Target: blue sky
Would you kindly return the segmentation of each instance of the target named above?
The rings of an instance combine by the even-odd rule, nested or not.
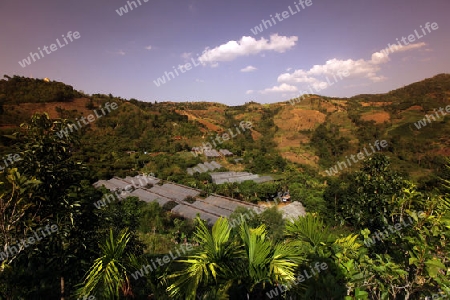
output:
[[[123,0],[25,1],[1,1],[0,6],[0,74],[17,75],[61,81],[89,94],[101,93],[147,101],[211,101],[237,105],[250,101],[269,103],[287,100],[311,91],[325,96],[348,97],[363,93],[383,93],[440,73],[450,73],[450,49],[449,20],[450,0],[421,1],[417,0],[377,1],[345,0],[313,0],[308,1],[274,0],[217,1],[195,0],[176,1],[172,0],[135,0],[137,8]],[[28,58],[31,53],[55,43],[58,38],[61,45],[37,59],[22,67],[18,62]],[[260,25],[262,20],[271,21],[263,31],[255,34],[255,27]],[[68,40],[68,31],[79,32],[79,39]],[[402,46],[387,48],[388,44],[395,45],[403,37]],[[164,84],[154,84],[167,73]],[[126,7],[128,12],[121,11],[119,16],[120,7]],[[409,34],[414,41],[408,41]]]

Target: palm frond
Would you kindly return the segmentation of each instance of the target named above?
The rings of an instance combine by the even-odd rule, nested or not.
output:
[[[288,222],[285,229],[286,235],[297,240],[308,244],[313,247],[316,247],[323,243],[329,242],[329,231],[323,222],[317,217],[310,214],[305,215],[307,216],[300,217],[293,222]]]
[[[334,248],[338,248],[336,252],[343,252],[341,253],[346,254],[348,253],[352,255],[357,255],[359,250],[363,245],[357,241],[357,239],[359,235],[357,234],[351,234],[347,236],[336,240],[333,245]]]
[[[228,220],[224,218],[219,218],[214,225],[210,232],[204,223],[199,218],[195,236],[200,245],[196,252],[188,257],[176,261],[186,266],[180,271],[168,276],[168,278],[176,280],[166,289],[171,297],[178,299],[185,297],[185,299],[195,299],[198,290],[205,287],[218,286],[227,283],[229,278],[232,277],[233,271],[232,267],[233,263],[239,255],[239,250],[235,244],[230,241],[230,234],[231,230]]]
[[[96,295],[110,299],[119,299],[121,291],[130,291],[130,285],[127,273],[127,269],[123,262],[125,259],[125,248],[130,239],[130,233],[125,229],[115,238],[111,229],[110,234],[105,243],[100,245],[101,250],[103,255],[95,260],[94,263],[86,274],[82,287],[78,290],[77,295],[81,296],[86,295]]]
[[[240,236],[244,243],[245,251],[247,255],[247,263],[248,277],[253,284],[250,288],[251,291],[255,285],[260,284],[264,286],[267,282],[272,285],[276,283],[287,283],[295,278],[295,271],[301,259],[296,250],[291,244],[278,244],[274,245],[271,240],[267,238],[266,227],[262,225],[251,230],[246,223],[242,223],[240,229]]]

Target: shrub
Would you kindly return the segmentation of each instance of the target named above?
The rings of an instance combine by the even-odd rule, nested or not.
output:
[[[169,211],[173,209],[174,207],[178,205],[178,203],[174,201],[170,201],[168,202],[163,205],[163,209],[167,211]]]
[[[186,197],[182,200],[184,201],[192,204],[193,203],[196,201],[195,197],[189,196]]]

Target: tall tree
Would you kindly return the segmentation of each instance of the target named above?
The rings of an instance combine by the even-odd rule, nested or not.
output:
[[[28,284],[42,286],[38,293],[50,295],[60,295],[61,300],[66,298],[72,285],[78,282],[72,267],[80,264],[76,257],[95,247],[90,243],[97,237],[85,234],[91,230],[96,230],[96,219],[94,215],[92,202],[98,200],[99,193],[94,191],[89,183],[81,184],[84,177],[82,165],[73,160],[71,156],[78,146],[78,136],[75,132],[59,137],[56,133],[70,125],[67,120],[51,120],[47,113],[34,115],[29,123],[22,124],[19,132],[14,135],[17,140],[17,145],[21,152],[21,160],[14,165],[27,178],[34,178],[40,182],[30,198],[30,204],[27,210],[27,218],[24,222],[33,228],[56,225],[58,229],[57,233],[52,234],[36,244],[39,255],[29,254],[27,258],[23,257],[21,263],[26,265],[17,265],[17,271],[22,270],[29,272],[33,269],[34,275],[41,273],[43,276],[33,276],[28,272]],[[59,293],[54,292],[54,286],[59,286]],[[66,278],[72,279],[67,286]],[[39,297],[30,295],[26,297]]]
[[[376,154],[372,157],[367,158],[361,170],[343,179],[338,185],[339,189],[336,192],[336,184],[329,187],[325,194],[326,199],[330,206],[344,221],[358,229],[362,229],[367,228],[372,231],[380,230],[389,224],[395,205],[392,201],[393,196],[401,194],[404,187],[408,186],[408,183],[397,173],[391,169],[389,158],[381,154]]]

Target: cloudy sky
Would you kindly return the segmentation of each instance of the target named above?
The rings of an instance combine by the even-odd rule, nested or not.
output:
[[[383,93],[440,73],[450,73],[450,35],[450,0],[363,0],[247,0],[243,1],[171,0],[87,0],[67,1],[49,0],[33,1],[29,0],[15,1],[0,1],[0,74],[17,75],[61,81],[89,94],[101,93],[147,101],[212,101],[235,105],[251,101],[269,103],[287,100],[305,93],[315,93],[328,96],[347,97],[363,93]]]

